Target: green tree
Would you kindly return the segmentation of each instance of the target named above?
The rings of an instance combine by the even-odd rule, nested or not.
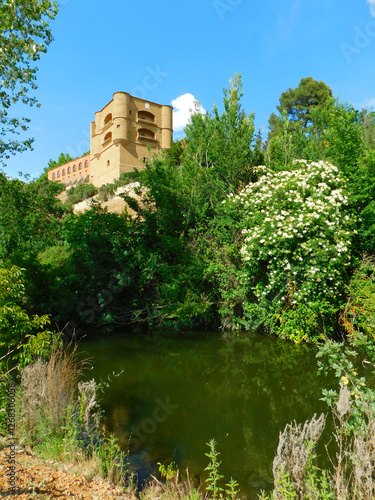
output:
[[[303,131],[306,132],[308,128],[312,123],[312,110],[319,108],[324,108],[330,101],[332,97],[332,90],[322,81],[317,81],[310,77],[302,78],[298,86],[294,89],[290,88],[281,94],[279,101],[280,103],[277,107],[279,113],[287,112],[289,119],[294,123],[299,123]],[[269,139],[278,134],[281,130],[278,116],[274,113],[272,113],[269,120],[269,129],[270,127]]]
[[[267,145],[267,151],[266,158],[268,164],[273,166],[273,169],[282,169],[294,159],[301,158],[306,158],[310,159],[310,156],[305,154],[306,152],[306,147],[309,141],[305,133],[302,131],[299,123],[295,123],[290,120],[286,111],[283,111],[280,116],[276,117],[275,123],[278,133],[270,138]]]
[[[325,155],[340,168],[350,181],[351,180],[357,167],[358,160],[362,155],[364,151],[363,129],[361,123],[359,112],[353,108],[351,104],[335,101],[327,109],[324,113],[325,114],[326,128],[321,136],[325,146]]]
[[[24,310],[25,293],[24,276],[24,270],[13,265],[9,270],[0,265],[0,429],[5,430],[7,421],[6,417],[8,384],[11,380],[11,373],[19,367],[21,368],[39,357],[45,357],[49,355],[53,339],[53,333],[44,329],[50,321],[47,315],[40,316],[36,315],[31,316]]]
[[[42,328],[49,323],[49,316],[36,316],[30,317],[21,305],[25,298],[24,270],[13,265],[9,270],[0,266],[0,350],[13,348],[22,344],[27,336]]]
[[[241,105],[241,99],[243,95],[241,74],[237,73],[230,81],[230,86],[224,89],[223,105],[224,109],[221,115],[215,104],[212,113],[201,114],[197,112],[191,116],[191,123],[185,128],[186,138],[186,147],[182,159],[187,163],[192,161],[199,170],[203,182],[209,181],[207,194],[209,199],[217,192],[217,199],[222,199],[223,194],[231,192],[236,189],[240,182],[248,182],[251,175],[251,167],[253,166],[254,154],[253,144],[254,140],[254,113],[246,115]]]
[[[363,109],[360,114],[360,121],[362,125],[363,129],[364,139],[366,146],[373,149],[375,148],[375,111],[367,109]]]
[[[0,162],[4,164],[11,154],[23,151],[31,147],[32,139],[20,141],[14,138],[14,134],[18,134],[22,131],[27,131],[28,118],[16,118],[11,113],[12,106],[19,102],[29,106],[38,105],[37,99],[30,95],[30,91],[36,89],[36,76],[37,68],[35,64],[46,50],[52,39],[49,23],[57,14],[57,5],[54,1],[46,0],[2,0],[0,7],[0,78],[2,82],[0,93]]]
[[[51,169],[69,162],[70,161],[71,161],[75,158],[73,158],[67,153],[68,154],[61,153],[58,158],[59,159],[55,160],[50,159],[48,163],[48,166],[46,170],[50,170]]]
[[[57,183],[50,182],[44,178],[29,182],[25,182],[19,179],[10,179],[5,175],[0,173],[0,258],[10,258],[14,263],[23,264],[29,255],[42,251],[47,245],[56,244],[59,240],[59,225],[63,211],[61,202],[56,197],[61,188]]]

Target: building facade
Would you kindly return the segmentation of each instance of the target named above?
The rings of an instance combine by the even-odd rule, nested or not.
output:
[[[78,158],[62,165],[49,170],[48,173],[48,179],[54,181],[62,182],[68,187],[73,186],[80,182],[90,183],[90,154]]]
[[[90,136],[90,154],[48,171],[48,179],[63,182],[69,187],[81,182],[89,182],[98,187],[104,184],[111,183],[123,173],[131,171],[135,168],[140,169],[144,167],[144,160],[152,158],[154,154],[171,147],[173,134],[172,115],[173,108],[167,105],[163,105],[141,99],[124,92],[118,92],[113,95],[113,99],[100,111],[95,113],[95,120],[91,123]]]

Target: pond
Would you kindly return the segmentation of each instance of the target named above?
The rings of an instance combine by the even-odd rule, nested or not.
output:
[[[231,476],[239,482],[242,494],[255,499],[261,489],[272,489],[272,462],[277,448],[279,432],[291,421],[303,422],[317,413],[326,412],[326,406],[320,399],[328,380],[318,376],[315,356],[316,348],[310,345],[297,345],[260,334],[228,338],[196,332],[191,335],[170,337],[121,334],[114,336],[107,336],[81,343],[80,350],[92,359],[92,369],[86,377],[105,380],[109,374],[123,372],[118,376],[111,376],[112,381],[102,397],[101,403],[106,415],[106,425],[117,437],[123,450],[129,448],[131,466],[137,471],[141,481],[151,473],[157,475],[159,461],[166,465],[173,461],[183,472],[188,468],[190,475],[197,481],[205,477],[204,471],[209,459],[204,455],[208,451],[207,442],[214,437],[222,461],[221,471],[227,483]]]

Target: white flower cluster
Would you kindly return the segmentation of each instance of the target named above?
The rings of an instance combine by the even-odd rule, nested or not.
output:
[[[348,200],[343,190],[344,182],[337,168],[328,162],[308,162],[304,160],[297,160],[290,171],[274,172],[258,166],[258,172],[261,176],[258,182],[249,185],[238,194],[231,196],[226,203],[234,203],[243,213],[243,227],[244,242],[241,253],[248,272],[247,281],[251,281],[262,262],[267,276],[253,290],[259,299],[275,300],[281,304],[289,297],[291,303],[302,301],[308,304],[312,300],[318,300],[318,296],[331,300],[338,297],[342,289],[342,278],[343,268],[349,264],[353,220],[342,210]]]

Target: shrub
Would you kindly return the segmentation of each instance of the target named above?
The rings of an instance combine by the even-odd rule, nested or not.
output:
[[[342,317],[342,322],[348,333],[353,336],[356,336],[358,331],[360,331],[367,335],[373,340],[375,340],[375,259],[365,255],[360,266],[355,272],[352,277],[347,288],[348,298]]]
[[[21,423],[20,427],[22,431],[21,439],[31,445],[36,440],[48,441],[47,436],[58,435],[67,423],[67,408],[74,409],[76,388],[81,374],[82,364],[77,363],[75,349],[71,353],[61,349],[56,349],[51,355],[48,362],[40,359],[24,368],[21,373],[21,381],[19,397],[19,419]]]
[[[79,183],[76,187],[72,187],[68,192],[68,196],[66,201],[64,205],[67,210],[71,209],[73,205],[91,197],[92,197],[98,193],[98,189],[92,184]]]
[[[13,265],[9,270],[0,266],[0,349],[20,347],[26,336],[32,332],[42,328],[49,323],[49,318],[47,315],[30,317],[22,307],[25,299],[24,270]]]
[[[375,345],[359,331],[356,336],[351,336],[348,344],[329,342],[322,345],[317,354],[320,371],[327,373],[333,371],[339,381],[338,390],[323,390],[324,397],[331,410],[333,421],[333,429],[325,446],[332,466],[328,469],[319,469],[317,457],[317,444],[322,435],[325,419],[324,414],[318,419],[314,418],[303,425],[288,424],[280,436],[278,449],[273,463],[274,481],[274,490],[268,497],[264,492],[259,499],[264,500],[285,500],[289,499],[328,500],[340,499],[371,500],[375,497],[375,389],[370,385],[374,375]],[[359,358],[355,365],[366,367],[367,377],[360,376],[354,364],[355,358]]]
[[[115,195],[115,192],[118,186],[117,183],[109,183],[101,186],[100,187],[98,192],[99,196],[100,201],[106,201]]]
[[[308,162],[304,160],[297,160],[286,170],[275,172],[265,167],[258,167],[259,180],[224,202],[224,210],[241,212],[242,218],[241,222],[243,241],[241,252],[242,265],[238,272],[238,283],[247,291],[243,303],[244,315],[241,322],[246,326],[260,321],[271,331],[282,337],[300,341],[331,333],[334,325],[333,319],[343,300],[346,272],[351,260],[350,248],[355,222],[344,210],[347,203],[344,181],[337,168],[326,162]]]
[[[95,473],[107,478],[112,482],[130,486],[126,480],[127,468],[127,456],[120,448],[114,436],[106,434],[102,422],[102,412],[97,399],[98,386],[95,381],[79,382],[83,372],[85,361],[79,361],[75,346],[67,350],[57,346],[52,352],[48,361],[40,359],[21,370],[21,384],[17,394],[16,405],[19,441],[35,449],[40,455],[54,459],[75,462],[88,460]]]

